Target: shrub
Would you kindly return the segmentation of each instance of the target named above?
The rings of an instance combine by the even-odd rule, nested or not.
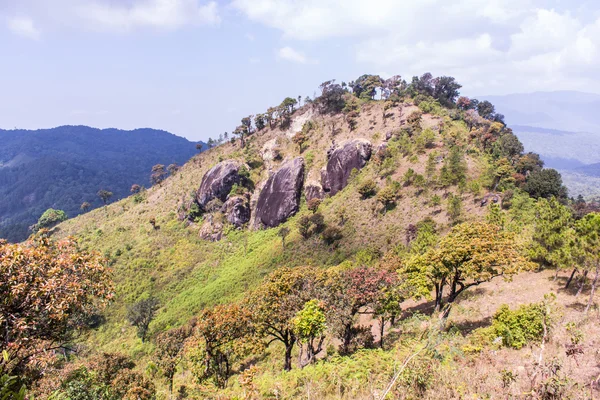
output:
[[[359,194],[361,195],[363,199],[371,198],[374,194],[375,196],[377,186],[375,182],[371,179],[368,179],[359,185],[358,190]]]
[[[321,203],[321,200],[317,198],[312,198],[314,199],[309,200],[307,204],[308,209],[314,213],[317,211]]]
[[[463,206],[461,197],[457,195],[450,194],[448,198],[448,215],[453,222],[457,222],[461,215]]]
[[[518,349],[531,342],[538,341],[542,339],[544,335],[544,324],[548,333],[551,330],[553,322],[551,311],[551,307],[554,297],[552,296],[546,296],[542,302],[524,305],[522,305],[515,310],[511,310],[506,304],[501,306],[493,317],[492,325],[486,328],[480,328],[474,334],[474,340],[487,344],[494,343],[498,343],[501,339],[501,344],[507,347]]]
[[[340,228],[336,226],[332,226],[325,228],[325,229],[322,233],[322,240],[328,245],[332,246],[336,244],[336,242],[337,242],[343,238],[343,235]]]

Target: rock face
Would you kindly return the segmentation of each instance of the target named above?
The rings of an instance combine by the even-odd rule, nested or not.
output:
[[[221,240],[223,233],[223,223],[218,220],[215,216],[209,214],[201,228],[200,227],[199,235],[202,239],[210,241],[217,241]]]
[[[204,176],[199,189],[197,193],[196,200],[202,211],[210,201],[214,199],[218,199],[223,202],[225,202],[230,191],[234,184],[239,184],[241,180],[238,172],[241,164],[232,160],[227,160],[218,164],[209,170]]]
[[[261,155],[264,161],[268,163],[277,160],[281,160],[281,146],[277,137],[266,142],[262,148]]]
[[[221,210],[225,215],[226,220],[238,228],[242,226],[247,223],[250,219],[251,214],[249,202],[249,198],[242,196],[235,196],[229,198],[224,204]]]
[[[304,176],[304,160],[300,156],[284,163],[279,170],[269,177],[259,195],[255,212],[256,224],[268,227],[274,227],[279,225],[297,212],[299,207],[301,192]]]
[[[339,146],[331,153],[326,167],[321,173],[321,178],[322,186],[325,192],[334,195],[346,186],[352,170],[356,168],[358,170],[362,169],[370,158],[372,150],[372,146],[370,142],[364,139],[354,139]]]
[[[311,181],[306,183],[304,189],[304,194],[307,202],[315,198],[319,199],[323,199],[324,197],[324,192],[322,187],[321,184],[315,181]]]

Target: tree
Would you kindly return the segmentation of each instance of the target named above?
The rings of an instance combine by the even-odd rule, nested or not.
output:
[[[38,221],[32,228],[32,232],[37,232],[41,229],[49,229],[53,227],[66,220],[67,216],[65,212],[61,210],[57,210],[50,208],[43,213],[38,220]]]
[[[347,92],[339,84],[335,84],[335,80],[331,80],[323,83],[320,86],[322,93],[314,102],[321,114],[333,114],[341,112],[345,105],[344,94]]]
[[[160,164],[157,164],[152,167],[152,171],[150,179],[152,184],[160,184],[166,178],[168,173],[167,172],[164,165]]]
[[[265,114],[257,114],[254,119],[254,123],[256,127],[257,130],[260,131],[265,128],[266,124],[266,118]]]
[[[398,188],[394,185],[387,185],[386,187],[377,193],[377,201],[383,205],[384,212],[393,207],[396,203],[398,196]]]
[[[248,301],[254,325],[259,335],[269,339],[268,345],[275,341],[281,342],[285,348],[283,369],[287,371],[291,369],[291,362],[292,352],[297,340],[297,336],[295,332],[294,319],[305,303],[311,299],[315,278],[315,271],[310,268],[280,268],[267,277],[260,287],[250,295]]]
[[[70,238],[56,242],[51,241],[42,230],[37,238],[24,244],[9,244],[0,240],[0,335],[0,349],[7,351],[9,362],[0,363],[0,376],[6,373],[22,375],[27,371],[32,372],[36,370],[39,362],[43,364],[54,357],[54,350],[61,349],[73,339],[74,335],[88,327],[87,319],[106,304],[113,296],[113,287],[106,261],[96,253],[81,250],[75,240]]]
[[[130,191],[132,194],[136,194],[140,192],[142,188],[141,187],[141,186],[137,184],[133,184],[130,189]]]
[[[534,226],[531,246],[529,250],[529,254],[532,259],[546,266],[554,268],[558,270],[572,265],[570,243],[571,234],[569,231],[573,224],[573,217],[570,209],[559,202],[555,197],[548,199],[541,198],[536,202]]]
[[[307,202],[307,206],[308,210],[312,212],[313,214],[317,212],[322,201],[318,198],[312,198]]]
[[[293,143],[297,145],[298,145],[299,152],[302,153],[304,149],[305,144],[308,139],[304,132],[300,131],[299,130],[292,138]]]
[[[91,209],[91,205],[90,203],[86,201],[81,204],[80,209],[84,212],[86,212],[90,210]]]
[[[374,99],[378,88],[381,88],[384,84],[384,82],[380,76],[376,75],[370,75],[366,74],[361,76],[355,81],[349,83],[349,85],[352,89],[353,94],[357,97],[362,99],[369,100]]]
[[[534,171],[538,171],[542,169],[544,165],[543,161],[538,154],[529,152],[529,153],[522,155],[518,160],[516,164],[516,170],[520,173],[525,175]]]
[[[285,227],[281,227],[278,232],[278,236],[280,237],[282,241],[282,246],[284,250],[285,248],[285,240],[288,235],[289,235],[290,231],[290,229],[284,226]]]
[[[595,270],[595,275],[591,285],[590,297],[585,310],[586,314],[592,305],[596,288],[600,274],[600,259],[598,255],[600,252],[600,213],[590,213],[580,220],[576,222],[575,227],[578,249],[585,271]]]
[[[195,147],[196,147],[196,149],[200,152],[202,152],[204,145],[203,143],[197,143]]]
[[[468,110],[472,108],[472,103],[470,98],[463,96],[461,96],[457,99],[456,104],[457,108],[464,111]]]
[[[193,372],[200,382],[210,379],[221,389],[225,386],[237,363],[241,362],[247,355],[251,353],[256,344],[256,340],[252,340],[253,328],[251,321],[251,316],[247,308],[234,303],[235,304],[220,305],[204,310],[199,317],[194,336],[193,346],[195,350],[190,358],[193,364]]]
[[[436,310],[442,311],[441,315],[442,321],[448,317],[453,303],[460,294],[472,287],[491,280],[496,277],[503,276],[508,279],[513,275],[530,267],[529,263],[521,256],[519,248],[512,233],[500,230],[499,227],[485,223],[477,222],[459,224],[452,229],[448,235],[441,240],[437,248],[430,249],[422,255],[416,255],[410,258],[400,269],[400,279],[406,292],[417,298],[429,296],[432,288],[435,292],[435,300]],[[445,289],[450,290],[444,303]]]
[[[299,358],[301,366],[316,362],[315,356],[322,351],[322,348],[325,337],[326,319],[323,307],[318,300],[313,299],[305,303],[304,307],[296,315],[293,321],[294,328],[298,341],[301,345]],[[302,360],[305,347],[306,349],[306,361]]]
[[[321,235],[322,240],[328,245],[332,247],[335,247],[337,243],[344,237],[340,228],[336,226],[327,226],[323,231]]]
[[[364,200],[365,199],[370,198],[376,194],[377,185],[375,181],[371,179],[368,179],[361,183],[358,188],[358,192]]]
[[[526,183],[523,185],[523,189],[532,197],[537,199],[540,198],[546,198],[555,197],[561,199],[566,199],[567,195],[567,189],[563,184],[561,175],[555,169],[544,169],[532,172],[527,179]]]
[[[104,205],[106,206],[110,199],[113,195],[113,193],[109,191],[101,189],[97,194],[101,199]]]
[[[454,223],[458,220],[462,214],[463,205],[462,204],[462,198],[458,195],[454,195],[450,194],[448,197],[448,215]]]
[[[477,111],[480,116],[486,119],[490,120],[494,120],[495,115],[495,108],[493,104],[486,100],[485,101],[479,102],[477,105]]]
[[[167,170],[170,175],[174,175],[180,168],[178,165],[173,163],[174,164],[170,164],[167,168]]]
[[[146,339],[149,326],[155,315],[159,307],[159,302],[157,298],[153,297],[149,297],[138,302],[128,307],[127,314],[127,319],[133,326],[137,328],[137,334],[143,343]]]
[[[440,104],[446,107],[450,107],[453,106],[456,99],[459,95],[459,90],[462,86],[452,77],[447,76],[444,76],[433,79],[433,97],[438,100]]]
[[[372,313],[382,305],[378,304],[387,291],[397,284],[397,275],[395,271],[389,271],[372,267],[358,267],[344,270],[335,269],[329,271],[323,292],[326,303],[329,326],[335,336],[341,341],[340,351],[343,355],[351,352],[352,345],[361,329],[355,326],[357,317],[361,313]]]
[[[280,106],[285,110],[285,115],[290,116],[294,113],[295,109],[295,107],[298,103],[299,102],[295,99],[290,97],[286,97],[283,101]]]
[[[511,132],[503,134],[495,143],[500,157],[505,157],[511,161],[515,161],[523,153],[524,149],[523,145],[517,137]]]

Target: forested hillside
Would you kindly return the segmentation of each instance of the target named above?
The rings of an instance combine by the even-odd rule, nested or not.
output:
[[[197,155],[159,184],[104,207],[65,221],[51,231],[41,230],[28,245],[2,245],[3,289],[13,293],[5,306],[2,349],[10,349],[0,372],[15,377],[14,391],[23,384],[39,398],[97,399],[265,399],[310,399],[587,398],[598,394],[598,310],[594,295],[599,275],[600,209],[597,204],[571,201],[558,173],[545,167],[537,154],[528,153],[491,103],[459,96],[460,85],[453,78],[424,75],[408,82],[398,76],[386,80],[367,74],[350,83],[323,82],[316,98],[289,98],[261,113],[243,118],[228,142]],[[45,291],[71,279],[71,288],[46,298]],[[38,266],[32,272],[13,267],[29,263]]]
[[[28,227],[34,224],[47,208],[63,209],[69,217],[74,217],[83,211],[80,206],[86,201],[93,209],[103,203],[96,193],[102,189],[112,192],[114,201],[127,196],[133,183],[149,187],[151,168],[156,164],[183,164],[198,151],[193,143],[164,131],[145,129],[126,131],[111,129],[101,130],[83,126],[64,126],[57,128],[33,131],[17,130],[0,130],[0,218],[0,237],[13,241],[24,240],[29,234]]]

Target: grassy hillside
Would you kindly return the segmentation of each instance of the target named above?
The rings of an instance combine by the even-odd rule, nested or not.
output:
[[[121,352],[135,359],[137,370],[156,385],[158,398],[317,398],[321,399],[440,398],[516,398],[537,393],[542,384],[576,397],[596,388],[587,383],[599,372],[591,350],[595,344],[594,316],[579,311],[585,300],[559,288],[565,283],[547,271],[517,275],[512,283],[498,278],[461,294],[442,330],[430,299],[406,300],[394,325],[385,329],[386,341],[380,350],[366,347],[348,355],[338,352],[339,340],[328,333],[317,363],[281,371],[282,345],[277,343],[262,348],[239,364],[223,389],[193,377],[200,363],[193,357],[202,346],[192,342],[173,379],[178,394],[170,394],[156,362],[155,340],[160,333],[184,325],[214,305],[249,301],[247,297],[275,270],[307,266],[310,271],[342,271],[363,267],[376,268],[398,258],[398,269],[407,263],[414,249],[408,243],[424,220],[441,236],[464,221],[493,220],[515,235],[518,248],[529,243],[536,228],[536,202],[523,188],[544,197],[561,192],[560,187],[538,188],[535,178],[541,171],[534,155],[523,155],[520,143],[502,123],[450,105],[445,107],[429,96],[406,94],[394,102],[355,97],[346,91],[344,111],[321,112],[316,100],[294,111],[288,123],[256,130],[246,138],[245,147],[236,139],[195,156],[174,175],[148,190],[69,220],[56,227],[55,237],[76,236],[84,248],[101,251],[113,266],[116,296],[104,313],[105,321],[80,340],[80,363],[97,352]],[[326,197],[318,207],[326,225],[340,230],[341,238],[332,245],[318,235],[304,238],[297,227],[304,216],[314,215],[303,198],[299,212],[277,228],[258,230],[225,224],[222,240],[213,243],[200,238],[199,231],[208,221],[223,218],[220,212],[206,213],[189,224],[177,217],[182,206],[190,201],[206,172],[220,161],[232,159],[246,163],[255,186],[251,204],[269,175],[287,160],[300,155],[305,159],[307,181],[320,181],[320,172],[327,162],[327,150],[355,137],[371,141],[374,154],[363,170],[353,172],[348,186],[334,196]],[[529,307],[536,333],[524,346],[502,345],[495,316],[503,304]],[[142,342],[127,319],[127,307],[154,296],[161,304],[149,328],[150,341]],[[585,337],[585,350],[577,360],[586,366],[577,370],[563,351],[576,327]],[[375,344],[381,340],[379,321],[364,313],[357,322],[372,333]],[[543,324],[554,333],[552,338],[540,336],[540,315],[551,318]],[[375,182],[374,197],[360,194],[370,181]],[[265,150],[276,148],[280,154],[276,161],[264,156]],[[383,207],[382,193],[393,192],[395,200]],[[554,358],[561,367],[541,371]],[[503,204],[489,215],[493,198]],[[307,142],[298,146],[298,132],[304,133]],[[280,235],[282,227],[290,229],[284,243]],[[558,299],[543,298],[547,293],[557,293]],[[424,240],[427,249],[436,242]]]

